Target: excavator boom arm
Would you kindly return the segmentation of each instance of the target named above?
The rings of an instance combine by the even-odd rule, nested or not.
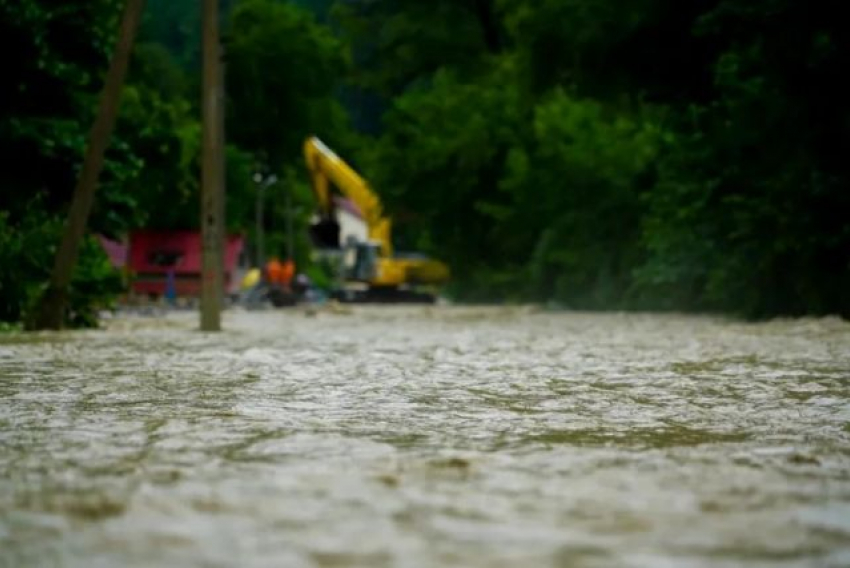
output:
[[[370,281],[370,285],[376,287],[396,287],[407,284],[441,284],[448,280],[450,274],[448,266],[437,260],[425,258],[395,258],[393,254],[390,219],[383,214],[383,208],[378,196],[363,178],[316,137],[310,137],[305,141],[304,148],[305,159],[310,174],[311,182],[321,214],[328,218],[335,211],[331,191],[331,184],[355,204],[363,214],[368,230],[369,239],[377,243],[380,248],[376,274]]]
[[[391,232],[391,224],[389,219],[383,215],[383,208],[378,196],[364,179],[320,140],[316,137],[310,137],[305,141],[304,148],[305,160],[310,173],[312,186],[322,214],[330,214],[333,208],[330,186],[331,182],[336,187],[358,207],[364,216],[368,229],[370,238],[379,242],[383,254],[388,257],[392,255]]]

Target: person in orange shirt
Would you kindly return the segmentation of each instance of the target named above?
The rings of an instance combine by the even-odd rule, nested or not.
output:
[[[266,295],[276,307],[294,304],[295,298],[292,292],[292,284],[295,274],[295,264],[291,258],[282,263],[277,257],[273,257],[266,263],[265,270],[265,277],[267,290]]]
[[[276,257],[272,257],[266,264],[266,277],[267,281],[270,285],[279,286],[287,290],[291,289],[291,284],[295,274],[295,264],[292,259],[288,259],[282,263]]]
[[[283,266],[277,257],[271,257],[265,267],[265,273],[266,281],[270,288],[282,284],[283,270]]]
[[[295,265],[294,261],[289,257],[283,264],[281,268],[281,273],[280,275],[281,283],[286,290],[291,291],[291,285],[295,275]]]

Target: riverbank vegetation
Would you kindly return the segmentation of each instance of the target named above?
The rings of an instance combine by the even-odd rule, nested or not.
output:
[[[303,137],[316,133],[348,159],[375,185],[394,217],[398,247],[424,250],[451,263],[454,277],[449,293],[460,301],[549,301],[580,309],[668,309],[728,312],[749,317],[836,313],[850,318],[850,168],[848,88],[842,78],[848,63],[848,45],[837,3],[824,0],[641,0],[625,4],[611,0],[336,0],[223,0],[228,106],[227,188],[228,227],[253,235],[254,171],[275,171],[284,182],[269,189],[267,249],[284,246],[283,192],[292,191],[299,210],[297,259],[307,263],[306,221],[313,204],[300,154]],[[12,58],[1,88],[0,144],[5,166],[0,172],[0,322],[21,320],[46,281],[120,15],[120,0],[0,0],[0,42]],[[197,1],[150,0],[90,225],[91,232],[117,237],[134,227],[184,228],[198,226],[200,25]],[[108,302],[121,283],[92,238],[78,267],[70,316],[90,324],[90,307]]]

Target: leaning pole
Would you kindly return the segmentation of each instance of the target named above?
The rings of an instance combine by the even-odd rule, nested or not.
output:
[[[29,329],[59,329],[63,327],[70,284],[87,224],[104,161],[104,154],[108,146],[118,111],[121,90],[126,74],[134,40],[141,18],[145,0],[127,0],[122,18],[118,37],[106,76],[100,99],[96,117],[90,131],[84,161],[77,181],[62,238],[56,253],[50,280],[33,317],[26,323]]]

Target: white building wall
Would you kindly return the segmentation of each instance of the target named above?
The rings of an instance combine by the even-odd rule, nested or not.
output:
[[[368,229],[365,221],[361,218],[341,208],[336,211],[338,221],[340,228],[340,243],[343,248],[351,236],[358,242],[366,241],[368,237]]]

